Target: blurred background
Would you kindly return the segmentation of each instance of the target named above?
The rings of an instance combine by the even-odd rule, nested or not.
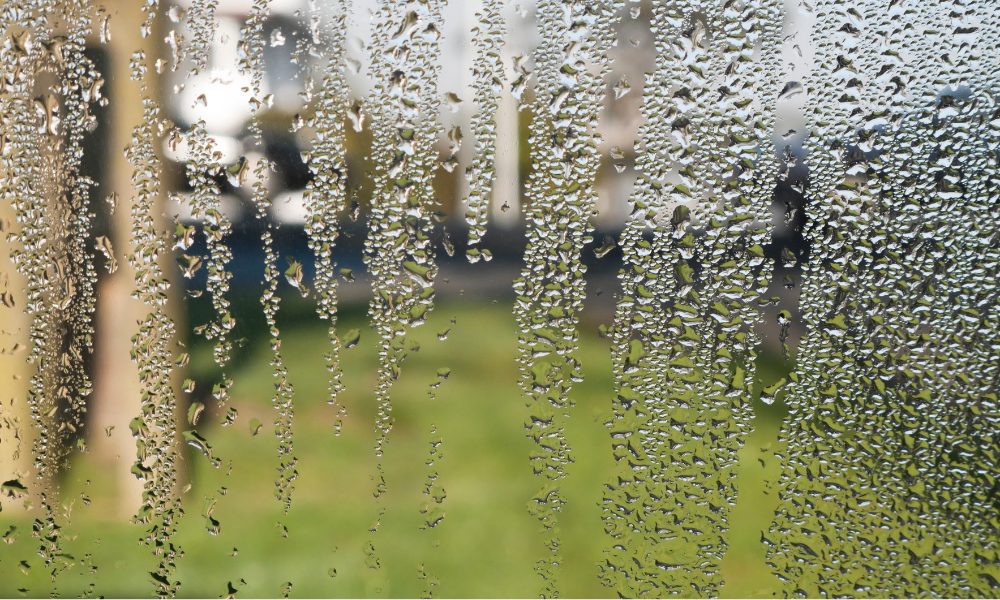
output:
[[[226,415],[213,402],[210,391],[222,374],[211,358],[212,347],[194,331],[213,317],[211,303],[191,292],[204,288],[204,270],[189,279],[173,267],[171,310],[191,359],[176,383],[184,411],[203,408],[198,432],[210,441],[218,466],[196,447],[185,446],[181,488],[185,511],[175,542],[184,550],[177,569],[183,596],[304,596],[421,595],[427,588],[443,596],[525,596],[537,593],[532,567],[544,554],[536,522],[525,508],[539,486],[527,465],[532,443],[524,435],[525,406],[518,387],[512,282],[520,273],[525,240],[521,209],[528,165],[527,125],[532,115],[505,92],[496,115],[497,172],[485,245],[496,258],[473,266],[464,257],[463,169],[438,169],[433,183],[441,210],[435,240],[440,269],[434,313],[408,339],[409,356],[392,391],[395,421],[384,460],[387,491],[378,532],[380,570],[365,564],[369,530],[380,516],[372,499],[376,408],[373,397],[378,359],[366,311],[371,290],[362,260],[367,204],[372,188],[368,158],[372,140],[366,122],[352,121],[347,128],[349,208],[343,215],[335,259],[341,274],[339,301],[345,391],[339,397],[347,412],[342,434],[334,435],[335,409],[327,403],[326,332],[316,315],[315,302],[286,281],[280,281],[282,347],[295,391],[295,443],[299,474],[291,510],[285,515],[274,495],[277,458],[268,335],[260,305],[264,271],[263,230],[248,191],[223,172],[203,173],[217,183],[234,230],[230,236],[235,353],[227,374],[236,381]],[[97,112],[98,127],[86,140],[84,172],[98,182],[91,199],[95,237],[106,236],[117,250],[118,270],[98,269],[95,353],[86,366],[94,384],[85,425],[61,479],[60,513],[65,561],[56,567],[39,562],[27,484],[30,480],[30,420],[25,407],[25,316],[18,310],[3,310],[0,401],[4,408],[0,458],[5,484],[0,521],[0,596],[77,595],[146,596],[156,559],[138,544],[144,528],[131,522],[143,490],[131,472],[136,446],[128,424],[140,409],[139,379],[129,355],[143,307],[132,298],[133,274],[123,256],[129,240],[131,180],[123,150],[142,117],[140,89],[128,79],[129,57],[138,49],[173,61],[176,35],[184,36],[186,2],[166,4],[151,36],[141,36],[141,2],[105,0],[94,22],[107,22],[107,32],[95,32],[88,53],[105,78],[106,105]],[[573,388],[574,414],[567,433],[574,459],[564,483],[562,591],[568,596],[608,596],[594,574],[604,546],[599,502],[613,466],[607,429],[613,391],[610,342],[604,335],[613,318],[622,254],[613,246],[627,216],[644,69],[651,67],[647,2],[635,18],[622,20],[601,125],[604,141],[592,243],[584,251],[589,289],[580,325],[580,353],[586,379]],[[307,0],[273,0],[264,26],[264,92],[270,100],[260,115],[263,147],[251,140],[248,80],[236,68],[241,29],[250,11],[251,0],[220,0],[206,70],[191,78],[187,68],[165,69],[154,91],[167,117],[183,130],[203,119],[230,173],[241,160],[262,152],[277,168],[265,174],[280,269],[300,262],[307,287],[314,270],[306,239],[303,192],[312,177],[304,159],[311,137],[295,123],[309,117],[301,70],[292,58],[307,36]],[[776,433],[784,413],[782,405],[755,401],[754,430],[742,452],[728,555],[723,565],[727,596],[770,596],[777,586],[764,562],[762,536],[775,508]],[[779,259],[806,252],[795,226],[801,219],[801,197],[783,186],[776,191],[770,257],[775,263],[774,304],[766,308],[754,395],[791,371],[778,342],[777,312],[795,310],[797,262]],[[441,130],[468,125],[473,112],[471,37],[479,2],[451,1],[445,11],[440,90],[462,100],[441,114]],[[190,154],[185,144],[163,139],[163,217],[196,225],[190,205]],[[510,32],[503,53],[507,66],[537,43],[530,1],[507,9]],[[429,529],[421,512],[432,446],[442,453],[433,470],[446,494],[443,522]],[[801,96],[793,87],[781,97],[777,145],[796,148]],[[374,0],[354,1],[349,47],[350,58],[363,64]],[[804,21],[785,23],[789,78],[809,62]],[[0,282],[17,306],[23,283],[5,257]],[[372,90],[362,64],[348,75],[353,96],[362,99]],[[465,165],[475,145],[466,142],[457,157]],[[446,237],[459,247],[453,257],[443,250]],[[441,157],[449,155],[448,139],[441,135]],[[103,266],[108,258],[94,250],[94,260]]]

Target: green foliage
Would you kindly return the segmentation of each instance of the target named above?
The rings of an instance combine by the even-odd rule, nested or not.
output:
[[[509,305],[442,305],[407,339],[408,356],[392,391],[395,421],[385,453],[386,512],[376,537],[382,568],[376,572],[364,564],[364,548],[377,515],[372,501],[376,407],[371,392],[378,367],[373,334],[360,314],[346,314],[338,327],[342,335],[355,328],[361,332],[360,343],[343,354],[346,417],[342,436],[333,436],[334,408],[328,405],[323,357],[326,331],[291,314],[282,324],[290,379],[296,390],[295,434],[299,476],[291,510],[286,517],[272,492],[277,463],[268,347],[254,341],[235,370],[231,404],[240,414],[234,425],[206,432],[223,464],[218,470],[193,449],[184,456],[191,489],[184,493],[184,515],[175,541],[185,550],[177,568],[181,596],[224,596],[230,582],[240,596],[281,596],[283,583],[291,581],[291,596],[419,596],[425,587],[418,576],[421,561],[429,577],[437,579],[436,596],[530,596],[536,593],[532,567],[544,554],[537,523],[524,508],[538,488],[526,461],[532,446],[522,429],[527,410],[518,388],[515,362],[516,332]],[[571,392],[577,404],[567,430],[574,460],[563,483],[567,502],[561,517],[564,563],[558,571],[562,592],[569,597],[610,596],[595,575],[603,551],[599,502],[605,480],[612,472],[609,435],[603,424],[609,418],[612,389],[609,343],[585,324],[579,354],[586,379]],[[82,595],[92,583],[100,595],[145,597],[153,593],[149,573],[156,565],[155,557],[135,547],[143,528],[112,519],[115,482],[85,455],[79,455],[66,483],[63,504],[73,507],[63,533],[71,566],[58,575],[55,588],[60,596]],[[765,493],[779,467],[767,445],[774,439],[780,409],[758,405],[766,413],[741,454],[739,502],[732,514],[731,547],[723,568],[729,586],[722,591],[729,596],[770,596],[776,583],[765,567],[760,532],[768,526],[777,499]],[[9,511],[0,517],[0,530],[16,526],[12,544],[0,544],[0,596],[38,595],[49,590],[49,576],[38,559],[30,521]],[[438,467],[446,517],[436,528],[424,530],[420,510],[432,424],[443,441]],[[210,381],[209,353],[194,353],[193,371]],[[768,384],[785,369],[768,362],[757,369]],[[431,399],[427,392],[443,366],[452,370]],[[219,423],[221,415],[207,415],[201,423]],[[218,536],[208,532],[214,526],[206,515],[218,521]],[[17,566],[23,559],[31,567],[26,574]],[[216,498],[215,506],[206,506],[206,497]],[[451,329],[444,341],[437,335]]]

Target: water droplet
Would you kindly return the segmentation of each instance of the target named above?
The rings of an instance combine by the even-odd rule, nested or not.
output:
[[[97,236],[96,241],[97,248],[104,256],[106,260],[107,273],[113,273],[117,270],[118,266],[117,260],[115,259],[114,252],[110,239],[105,236]]]
[[[361,334],[360,329],[351,329],[344,334],[342,343],[344,348],[351,348],[355,346],[360,342]]]

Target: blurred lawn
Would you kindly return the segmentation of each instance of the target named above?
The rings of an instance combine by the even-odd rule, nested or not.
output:
[[[217,470],[192,450],[186,455],[193,486],[185,495],[185,514],[176,541],[185,553],[178,565],[182,596],[221,597],[230,581],[240,596],[281,596],[283,583],[292,581],[291,596],[420,596],[424,590],[417,567],[422,560],[429,576],[439,581],[436,596],[535,596],[540,588],[532,567],[543,552],[536,522],[527,515],[526,504],[537,488],[527,463],[530,446],[522,425],[526,412],[516,384],[515,331],[509,305],[483,303],[438,305],[426,324],[410,334],[419,351],[411,352],[393,389],[394,425],[385,457],[386,480],[385,515],[374,539],[369,532],[379,510],[372,498],[374,465],[374,385],[377,365],[373,336],[360,312],[342,317],[339,331],[361,328],[361,343],[344,352],[344,402],[349,410],[342,437],[333,436],[334,409],[327,404],[325,370],[326,333],[316,321],[286,318],[283,349],[296,391],[295,444],[299,473],[292,511],[283,516],[273,490],[277,466],[268,350],[257,342],[232,374],[236,380],[232,404],[240,412],[236,424],[227,428],[203,425],[221,420],[209,414],[200,428],[225,464]],[[566,508],[562,516],[563,551],[562,592],[566,597],[613,596],[594,577],[605,541],[598,503],[611,467],[610,440],[602,424],[609,412],[612,387],[609,345],[591,322],[583,327],[580,355],[587,380],[574,388],[575,414],[567,431],[575,460],[565,480]],[[62,532],[72,566],[57,576],[55,593],[68,596],[82,595],[92,585],[104,596],[148,596],[152,589],[148,574],[155,562],[138,541],[143,529],[109,517],[111,481],[82,457],[65,481],[65,503],[73,508]],[[757,426],[742,454],[739,503],[732,514],[731,548],[723,567],[729,596],[771,596],[775,584],[765,567],[760,535],[777,504],[772,489],[778,466],[772,448],[778,412],[758,404]],[[12,543],[0,545],[0,596],[47,596],[51,589],[26,517],[8,512],[0,516],[0,529],[17,526]],[[432,424],[444,440],[438,471],[447,495],[445,520],[433,530],[420,530],[422,494]],[[220,535],[209,535],[203,514],[208,496],[217,498],[214,515],[221,523]],[[374,571],[365,565],[364,546],[373,539],[383,568]],[[427,390],[442,366],[452,371],[432,400]],[[763,363],[764,380],[777,379],[779,364]],[[255,437],[249,424],[254,417],[264,424]],[[450,335],[441,342],[437,334],[450,327]]]

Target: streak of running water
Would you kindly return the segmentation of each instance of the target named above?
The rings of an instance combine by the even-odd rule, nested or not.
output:
[[[427,470],[422,491],[423,499],[419,509],[423,522],[420,528],[433,536],[431,545],[436,549],[440,547],[440,540],[437,534],[437,529],[445,519],[444,503],[447,497],[447,493],[440,480],[439,463],[443,456],[444,440],[436,425],[431,425],[429,447],[425,463]],[[422,597],[431,598],[440,582],[427,568],[422,560],[418,567],[418,578],[424,583]],[[432,404],[438,400],[438,389],[448,378],[451,372],[450,368],[439,368],[437,372],[437,377],[428,387],[428,399]]]
[[[209,134],[204,119],[198,119],[183,136],[190,154],[190,160],[185,167],[191,189],[190,204],[193,218],[200,223],[207,250],[207,257],[197,262],[196,272],[203,266],[207,272],[205,291],[209,295],[215,314],[209,322],[196,327],[195,331],[214,343],[213,356],[217,365],[224,368],[230,360],[233,342],[229,337],[235,323],[227,296],[232,275],[226,268],[232,257],[232,253],[225,240],[232,230],[232,223],[222,209],[219,187],[214,177],[225,168],[220,162],[215,141]],[[215,29],[215,16],[218,0],[194,0],[186,14],[186,25],[191,37],[178,50],[179,55],[190,62],[189,79],[206,73]],[[225,373],[213,393],[221,406],[225,406],[232,383]],[[198,100],[208,102],[207,98],[203,95]],[[193,258],[188,256],[187,261],[190,266]]]
[[[625,266],[621,275],[624,294],[619,304],[613,336],[617,396],[610,426],[617,469],[604,500],[606,529],[612,537],[601,572],[606,583],[624,595],[715,595],[723,582],[718,570],[727,546],[728,510],[736,502],[735,472],[737,453],[749,431],[759,302],[771,274],[765,263],[766,226],[778,165],[769,141],[773,129],[781,11],[778,2],[721,6],[700,2],[656,4],[651,16],[656,54],[654,71],[647,77],[637,169],[641,172],[632,200],[632,216],[622,238]]]
[[[183,355],[175,357],[171,350],[175,342],[176,326],[168,311],[168,292],[170,281],[164,270],[164,263],[173,258],[174,239],[161,225],[162,198],[165,192],[162,182],[163,166],[156,150],[169,126],[154,98],[158,78],[153,70],[156,57],[138,51],[131,56],[130,76],[141,88],[143,121],[133,131],[131,144],[126,150],[126,156],[132,168],[131,179],[134,191],[131,206],[132,223],[130,237],[132,251],[128,258],[135,275],[136,297],[148,310],[132,340],[132,359],[137,365],[142,383],[141,414],[132,420],[130,427],[136,442],[137,456],[131,472],[143,483],[143,501],[135,517],[136,522],[147,526],[143,541],[159,558],[157,568],[150,573],[158,595],[164,597],[176,595],[179,584],[174,575],[177,561],[183,553],[173,540],[183,512],[178,494],[178,467],[181,457],[177,436],[178,399],[174,388],[172,375],[176,365],[184,363]],[[151,31],[155,20],[162,14],[158,3],[145,5],[143,31]]]
[[[239,70],[250,78],[251,106],[256,106],[248,128],[251,143],[255,145],[256,164],[249,165],[246,157],[240,157],[234,182],[239,186],[247,184],[245,172],[252,171],[251,195],[257,218],[262,224],[262,242],[264,250],[264,287],[261,303],[270,340],[272,376],[274,383],[273,405],[277,412],[274,429],[278,442],[279,464],[277,468],[278,476],[275,482],[275,494],[286,514],[291,507],[294,484],[297,476],[292,427],[294,414],[293,407],[294,389],[288,378],[288,373],[281,350],[281,334],[277,324],[277,315],[282,300],[277,292],[280,278],[277,253],[274,246],[274,224],[269,215],[271,204],[266,182],[267,173],[272,167],[263,152],[263,138],[259,121],[261,109],[265,106],[263,84],[264,71],[263,56],[265,43],[264,34],[264,23],[268,16],[270,0],[254,0],[242,34],[242,46],[244,53],[240,58]],[[292,262],[286,276],[292,285],[301,289],[301,267]]]
[[[380,569],[375,540],[385,510],[381,500],[386,491],[382,457],[392,425],[391,386],[397,378],[405,355],[406,331],[424,323],[433,305],[433,284],[437,269],[430,237],[435,200],[431,185],[433,170],[438,164],[435,146],[439,133],[437,84],[439,65],[442,0],[395,2],[385,0],[378,6],[373,33],[372,68],[374,88],[370,114],[374,141],[373,158],[378,169],[374,175],[375,185],[364,256],[371,277],[373,294],[369,312],[378,340],[379,369],[374,394],[377,404],[375,453],[377,458],[374,495],[379,513],[371,529],[372,539],[366,548],[368,567]]]
[[[35,476],[33,490],[19,481],[19,490],[30,491],[38,498],[43,516],[32,528],[39,543],[38,553],[52,579],[70,562],[62,547],[57,511],[59,496],[58,477],[73,447],[69,444],[82,428],[91,385],[84,363],[93,348],[94,285],[96,277],[89,233],[92,216],[88,203],[92,180],[80,174],[84,137],[97,126],[90,105],[101,102],[103,81],[84,51],[91,24],[89,3],[81,0],[58,2],[37,1],[12,3],[0,14],[0,29],[5,41],[0,50],[5,73],[0,88],[1,171],[6,175],[0,189],[3,200],[13,207],[17,228],[8,235],[13,244],[12,261],[28,283],[26,309],[30,322],[31,348],[27,359],[33,370],[27,398],[35,433],[33,448]]]
[[[603,102],[607,64],[605,53],[610,45],[614,3],[544,0],[536,6],[542,40],[535,52],[535,75],[537,80],[530,133],[533,170],[528,186],[529,204],[525,210],[528,240],[521,277],[514,284],[521,388],[528,408],[527,434],[536,444],[529,461],[542,486],[528,506],[543,528],[546,554],[535,567],[542,580],[542,594],[547,597],[558,596],[557,570],[562,559],[557,517],[565,500],[559,486],[572,459],[564,431],[572,404],[569,394],[573,383],[581,381],[581,368],[577,356],[577,319],[584,302],[585,286],[581,249],[587,243],[591,211],[595,203],[594,184],[600,160],[597,125]]]
[[[476,151],[471,163],[467,169],[468,191],[465,201],[467,207],[466,218],[469,224],[469,248],[466,254],[471,262],[476,262],[484,255],[489,259],[488,250],[478,248],[487,226],[493,180],[495,175],[496,141],[496,130],[495,123],[500,95],[502,94],[505,81],[502,59],[502,51],[506,30],[502,13],[503,4],[502,0],[486,0],[477,16],[477,23],[474,34],[475,59],[473,69],[475,81],[475,100],[477,111],[473,117],[470,127],[476,146]]]
[[[315,4],[311,13],[317,39],[321,31],[325,33],[319,59],[319,68],[323,74],[319,88],[311,93],[314,99],[314,109],[309,124],[316,131],[307,163],[313,175],[307,187],[304,198],[307,214],[306,228],[310,247],[315,257],[316,272],[313,284],[317,295],[317,309],[321,319],[328,321],[328,334],[330,346],[325,356],[327,368],[330,374],[329,387],[329,402],[336,406],[334,429],[339,436],[346,413],[343,403],[337,403],[337,397],[342,388],[342,369],[340,365],[341,343],[336,333],[337,311],[337,276],[333,253],[338,236],[338,222],[347,207],[347,169],[345,137],[345,120],[352,103],[346,76],[346,42],[350,1],[340,0],[334,8],[330,23],[319,30],[320,18]],[[322,40],[314,39],[311,43],[316,44]]]

